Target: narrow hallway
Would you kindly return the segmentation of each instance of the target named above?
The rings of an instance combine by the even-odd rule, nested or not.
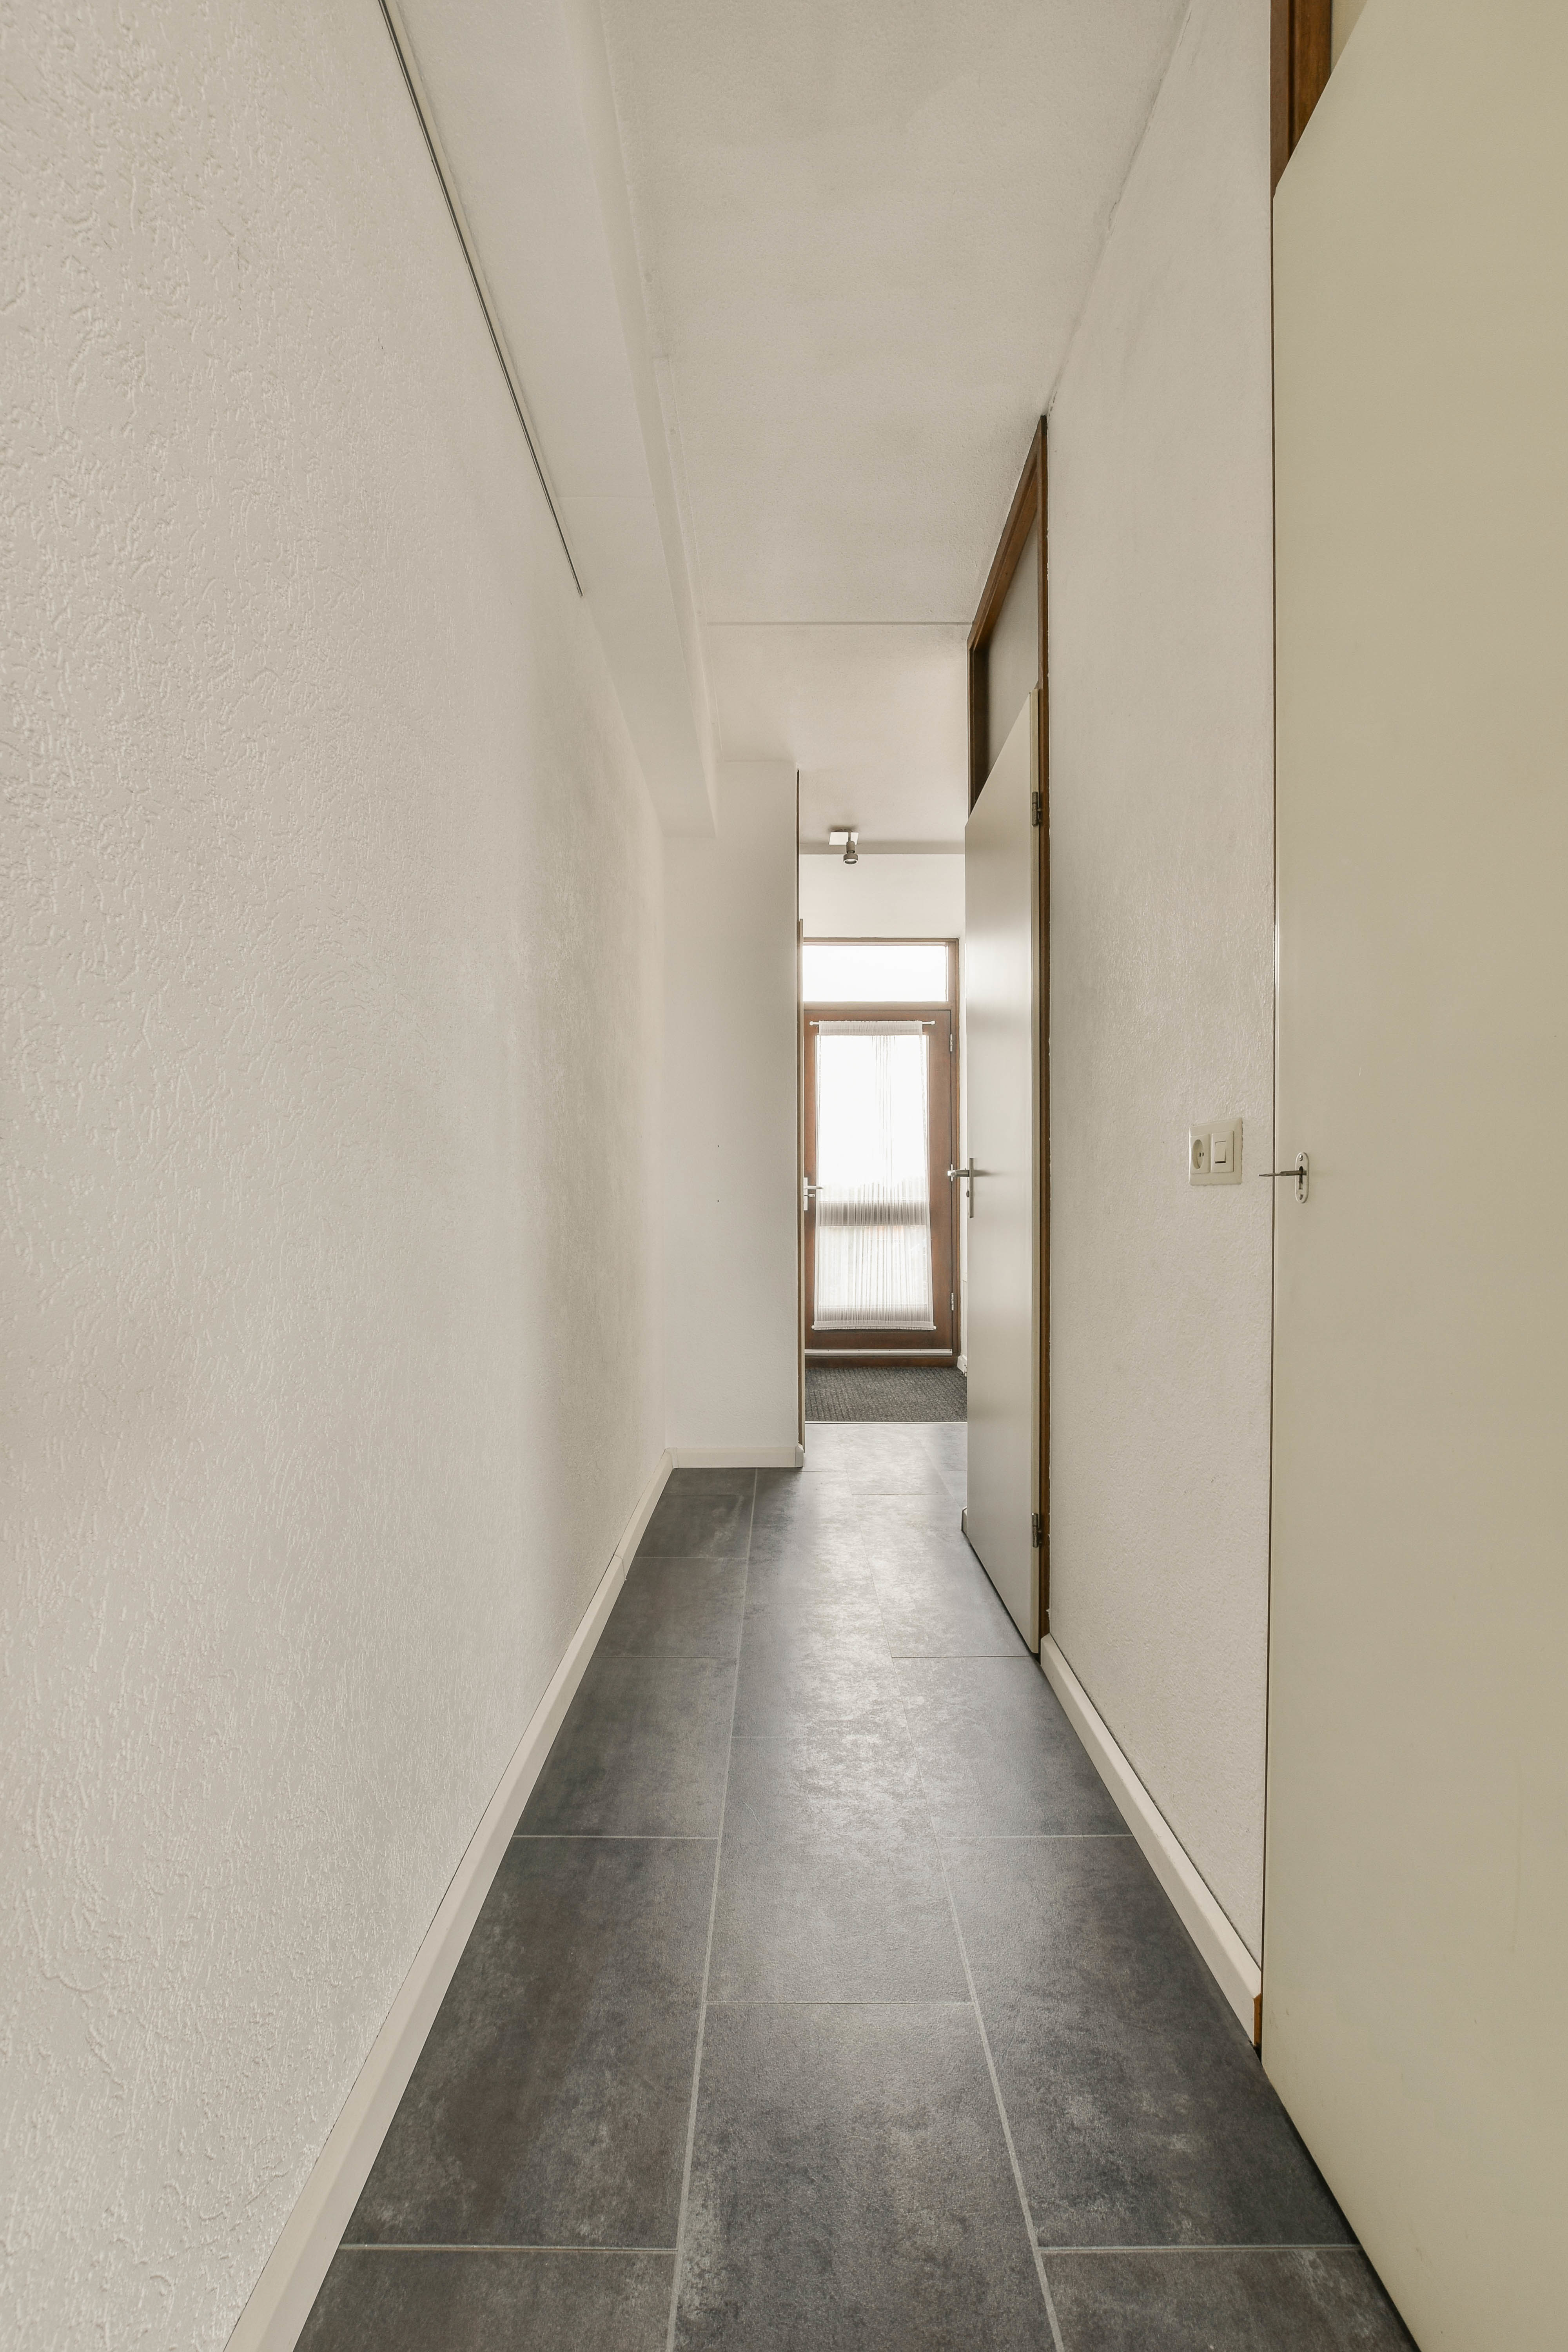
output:
[[[677,1471],[658,1505],[620,1599],[531,1800],[300,2342],[308,2352],[479,2352],[504,2347],[745,2352],[806,2347],[1053,2347],[1061,2352],[1397,2347],[1409,2342],[1217,1990],[959,1531],[966,1429],[935,1423],[812,1424],[805,1472]]]

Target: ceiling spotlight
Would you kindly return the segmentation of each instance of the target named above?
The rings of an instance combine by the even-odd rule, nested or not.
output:
[[[858,830],[846,828],[836,828],[829,831],[828,845],[830,848],[842,848],[844,853],[844,862],[851,866],[858,862]]]

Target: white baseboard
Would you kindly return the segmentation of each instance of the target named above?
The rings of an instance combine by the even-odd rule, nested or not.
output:
[[[748,1468],[758,1467],[794,1468],[801,1466],[803,1449],[794,1443],[783,1445],[756,1445],[739,1447],[679,1446],[672,1449],[673,1465],[678,1468]]]
[[[1043,1671],[1186,1929],[1254,2044],[1258,2042],[1261,1986],[1260,1970],[1089,1699],[1055,1640],[1048,1633],[1041,1643],[1040,1662]]]
[[[459,1864],[402,1987],[228,2341],[227,2352],[293,2352],[504,1853],[602,1632],[672,1465],[667,1450],[627,1524],[605,1574]]]

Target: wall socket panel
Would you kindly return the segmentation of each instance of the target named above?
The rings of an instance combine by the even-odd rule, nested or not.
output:
[[[1198,1186],[1239,1183],[1242,1172],[1242,1121],[1238,1118],[1206,1122],[1189,1130],[1188,1146],[1188,1179],[1190,1185]]]

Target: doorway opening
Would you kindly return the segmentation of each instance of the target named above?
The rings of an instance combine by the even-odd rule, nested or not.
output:
[[[961,1344],[954,1171],[958,1129],[957,942],[951,940],[809,940],[802,946],[805,1349],[806,1366],[952,1367]]]

